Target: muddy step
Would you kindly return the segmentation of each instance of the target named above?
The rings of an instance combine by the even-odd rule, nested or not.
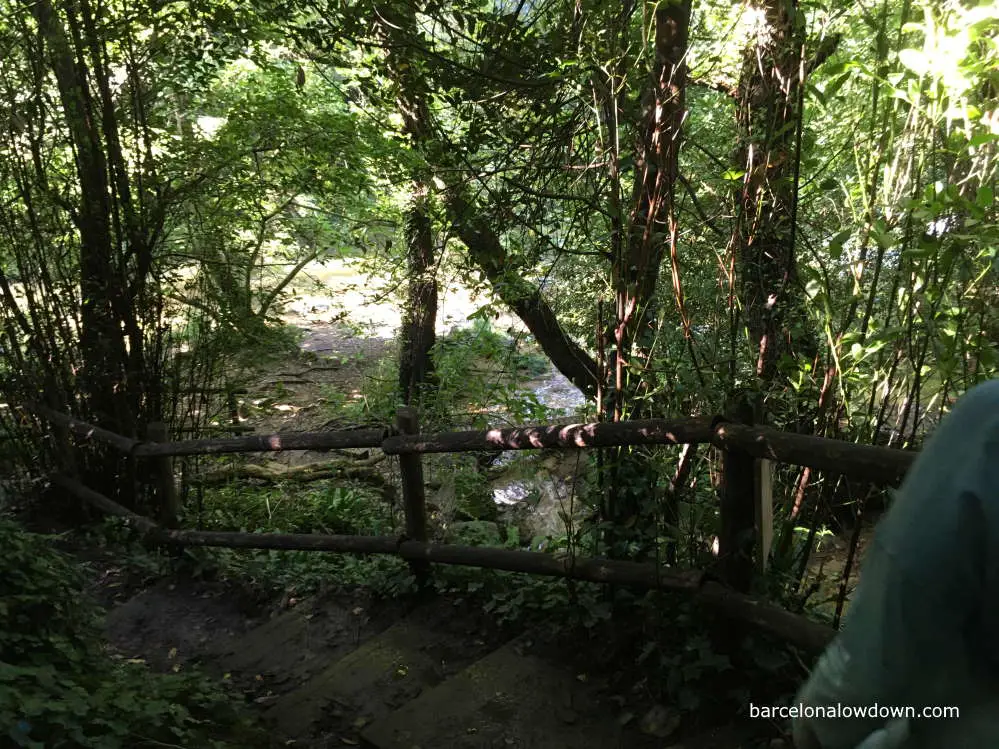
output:
[[[216,644],[220,639],[241,637],[254,622],[253,617],[260,614],[249,599],[239,591],[217,583],[183,580],[161,582],[110,609],[105,620],[106,637],[117,652],[130,657],[142,657],[154,668],[167,669],[184,662],[211,659]]]
[[[447,656],[452,635],[412,618],[407,618],[395,624],[320,672],[296,689],[277,700],[264,716],[286,737],[303,737],[311,735],[319,722],[328,722],[329,716],[348,716],[355,725],[364,725],[387,714],[420,694],[424,689],[437,685],[446,678],[449,669]]]
[[[611,749],[627,745],[612,714],[604,712],[594,688],[578,681],[572,673],[524,652],[520,642],[515,640],[474,663],[436,688],[428,690],[395,712],[365,729],[361,735],[365,745],[379,749],[536,749]]]
[[[319,599],[302,603],[262,624],[241,637],[229,640],[219,646],[214,660],[221,669],[243,677],[258,680],[262,691],[285,692],[306,681],[324,668],[331,661],[354,649],[373,634],[367,607],[346,601],[333,604]]]

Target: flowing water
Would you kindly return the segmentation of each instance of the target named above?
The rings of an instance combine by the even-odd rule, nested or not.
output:
[[[585,485],[581,475],[587,464],[585,451],[571,450],[507,451],[495,465],[503,467],[502,473],[492,483],[493,500],[499,508],[501,517],[507,522],[518,527],[523,536],[536,539],[564,534],[587,513],[579,497]],[[566,424],[579,421],[578,410],[587,403],[579,390],[559,372],[554,370],[545,376],[525,383],[524,390],[531,393],[552,412],[551,423]]]

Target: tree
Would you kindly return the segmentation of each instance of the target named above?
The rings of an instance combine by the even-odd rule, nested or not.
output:
[[[374,12],[379,33],[386,48],[386,59],[390,74],[397,88],[397,106],[403,122],[403,132],[421,163],[414,165],[411,171],[411,185],[405,219],[405,232],[408,287],[400,338],[399,388],[404,404],[410,404],[433,373],[432,351],[435,344],[438,295],[432,219],[430,210],[433,187],[431,172],[424,160],[433,140],[429,130],[432,126],[426,78],[418,73],[422,61],[409,49],[408,41],[416,37],[416,19],[414,8],[386,3],[374,8]]]
[[[746,8],[756,16],[757,28],[753,41],[744,51],[736,105],[740,137],[732,163],[743,174],[737,200],[737,218],[732,240],[737,263],[742,311],[756,357],[755,371],[765,389],[780,383],[780,359],[785,356],[799,356],[810,362],[819,353],[804,307],[795,249],[805,78],[811,65],[805,58],[804,16],[794,0],[769,0],[760,7]]]

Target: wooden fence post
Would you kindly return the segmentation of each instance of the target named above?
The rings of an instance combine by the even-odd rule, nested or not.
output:
[[[720,497],[719,568],[724,581],[737,591],[747,592],[751,586],[754,570],[754,552],[757,546],[757,533],[759,509],[759,484],[758,461],[749,453],[735,446],[723,450]],[[730,395],[726,405],[727,421],[751,426],[760,420],[762,407],[758,394],[747,390],[738,390]],[[717,428],[724,429],[724,422]]]
[[[719,567],[723,580],[735,590],[745,592],[749,590],[753,574],[753,551],[755,536],[756,513],[755,488],[755,461],[749,454],[737,449],[727,449],[723,451],[720,495]]]
[[[402,453],[399,458],[406,526],[406,537],[410,540],[428,542],[423,468],[421,455],[417,454],[408,454]],[[405,406],[397,409],[397,426],[401,433],[411,435],[417,434],[419,429],[416,408]],[[426,586],[429,576],[429,565],[426,561],[412,560],[410,565],[421,589]]]
[[[162,524],[167,528],[174,529],[179,527],[180,499],[175,482],[173,460],[171,456],[157,456],[150,459],[153,474],[155,478],[155,489]],[[147,425],[147,439],[151,442],[169,442],[168,426],[162,422],[152,422]]]

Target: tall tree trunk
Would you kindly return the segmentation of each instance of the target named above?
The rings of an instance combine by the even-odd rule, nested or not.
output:
[[[734,155],[735,163],[745,172],[737,199],[737,218],[732,245],[735,254],[743,320],[756,354],[756,373],[764,389],[780,382],[779,362],[784,355],[802,355],[811,360],[817,350],[798,285],[795,251],[798,175],[802,118],[802,97],[805,62],[803,58],[804,27],[795,0],[766,0],[760,32],[744,52],[742,73],[737,95],[738,146]]]
[[[658,309],[657,290],[661,268],[667,255],[678,257],[676,195],[683,121],[685,114],[686,58],[691,6],[690,0],[674,4],[662,4],[655,11],[654,57],[644,101],[644,115],[635,143],[635,177],[626,242],[615,242],[612,275],[616,299],[616,322],[614,332],[613,417],[616,422],[625,416],[624,405],[630,403],[629,418],[649,418],[658,415],[654,406],[652,374],[649,368]],[[656,546],[660,520],[673,528],[678,525],[677,509],[673,494],[657,497],[658,476],[647,448],[615,449],[602,514],[614,530],[605,539],[613,556],[638,542],[639,554]],[[667,548],[668,561],[675,561],[675,547]]]
[[[683,122],[685,114],[686,58],[691,8],[690,0],[660,4],[655,13],[654,56],[649,85],[644,98],[644,115],[635,144],[635,179],[627,240],[615,247],[612,275],[616,295],[615,360],[615,384],[619,391],[615,419],[621,418],[620,402],[641,395],[642,385],[648,385],[644,372],[649,363],[658,307],[656,293],[662,266],[668,250],[675,257],[677,236],[676,188]],[[641,418],[652,416],[649,399],[640,399],[632,417]],[[639,373],[639,381],[629,385],[625,369]]]
[[[433,231],[430,210],[432,182],[428,167],[424,166],[413,168],[405,230],[408,288],[400,336],[399,392],[404,403],[409,404],[416,398],[422,385],[433,377],[432,350],[435,344],[438,295]],[[379,30],[388,48],[388,67],[397,87],[397,104],[403,120],[404,132],[409,138],[415,151],[425,157],[430,140],[429,131],[431,123],[425,81],[414,73],[414,62],[407,50],[417,29],[415,10],[412,6],[385,4],[376,9]]]
[[[38,0],[33,8],[40,33],[47,45],[50,61],[57,80],[64,116],[74,151],[80,188],[79,204],[74,218],[80,237],[81,343],[83,365],[79,377],[89,410],[102,424],[116,431],[128,431],[127,405],[116,394],[124,391],[127,355],[121,329],[116,323],[115,297],[117,274],[113,258],[113,234],[107,160],[98,126],[100,118],[90,93],[88,72],[81,56],[75,55],[69,43],[63,23],[49,0]]]
[[[38,0],[31,9],[47,61],[55,75],[66,131],[74,153],[79,196],[70,213],[79,235],[80,333],[81,366],[76,378],[82,397],[81,409],[86,418],[120,434],[137,437],[141,421],[158,420],[159,399],[148,400],[144,397],[149,381],[158,378],[158,350],[154,362],[147,361],[145,320],[158,313],[158,305],[147,284],[152,268],[152,249],[163,220],[162,211],[146,204],[147,211],[139,211],[118,129],[118,111],[112,95],[105,50],[88,0],[55,5],[51,0]],[[85,468],[90,485],[131,505],[134,482],[128,474],[133,465],[122,466],[116,455],[95,452]],[[130,69],[135,107],[141,107],[137,76]],[[137,199],[147,204],[148,190]],[[157,413],[147,412],[151,404],[157,407]]]

